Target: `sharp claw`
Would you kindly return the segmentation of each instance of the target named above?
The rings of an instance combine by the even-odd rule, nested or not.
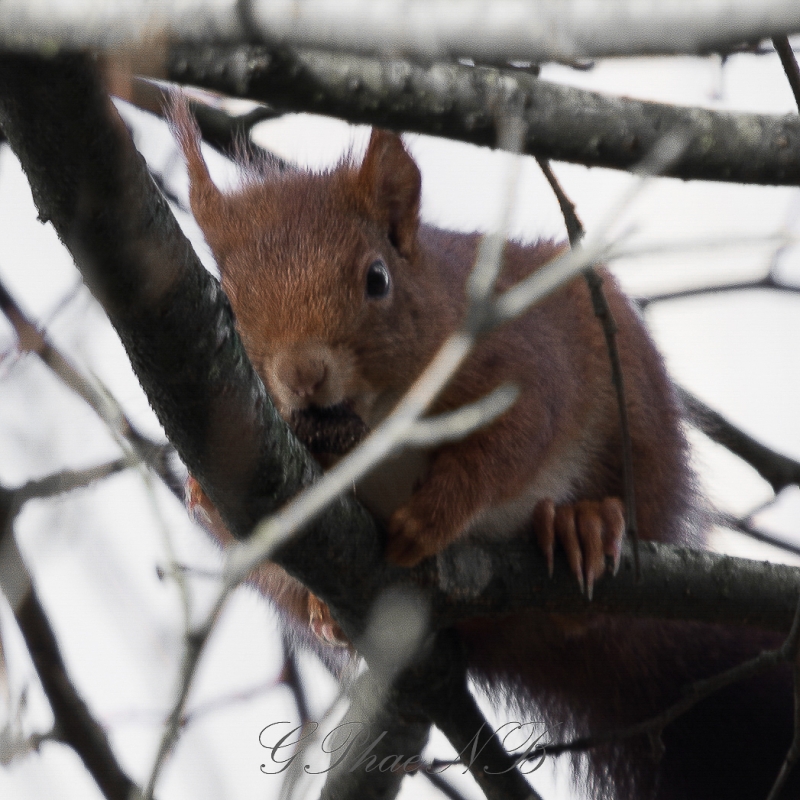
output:
[[[585,593],[585,589],[583,575],[582,565],[579,561],[578,566],[575,572],[581,594],[584,595]]]

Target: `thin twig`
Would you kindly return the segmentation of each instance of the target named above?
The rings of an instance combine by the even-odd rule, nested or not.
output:
[[[800,485],[800,463],[769,448],[748,435],[683,387],[677,387],[678,394],[688,413],[690,422],[711,439],[720,444],[743,460],[757,471],[770,485],[776,494],[789,485]]]
[[[168,563],[176,563],[176,553],[172,528],[165,519],[155,486],[152,473],[143,462],[137,462],[138,469],[158,529],[161,537]],[[185,634],[189,632],[191,624],[191,595],[186,576],[183,570],[173,570],[171,576],[178,590],[183,618],[183,626]]]
[[[792,627],[785,641],[779,648],[765,651],[751,659],[707,679],[697,681],[689,686],[682,697],[670,707],[648,719],[623,729],[577,738],[565,743],[551,744],[536,748],[529,754],[528,759],[540,758],[543,753],[558,755],[568,752],[581,752],[614,742],[645,735],[657,735],[668,725],[685,714],[696,705],[713,694],[729,686],[755,676],[786,662],[794,663],[800,632],[800,596]]]
[[[172,448],[152,441],[139,432],[112,396],[80,373],[24,313],[4,284],[0,280],[0,309],[11,323],[17,333],[20,349],[26,352],[34,352],[63,382],[86,402],[107,426],[114,437],[127,452],[131,450],[154,470],[173,494],[183,501],[183,493],[178,481],[168,468],[165,453]]]
[[[42,329],[48,329],[59,316],[81,293],[86,286],[81,279],[77,279],[70,290],[64,294],[61,298],[40,321],[40,325]]]
[[[566,194],[554,173],[550,165],[549,159],[536,157],[536,161],[546,178],[556,197],[564,219],[570,244],[573,248],[577,246],[584,235],[585,230],[576,212],[576,207]]]
[[[478,430],[487,426],[511,407],[519,396],[519,390],[514,385],[502,385],[494,391],[477,401],[461,407],[453,411],[440,414],[433,418],[418,420],[408,432],[405,442],[410,447],[429,447],[459,440]]]
[[[667,240],[639,243],[627,243],[620,246],[611,248],[609,258],[614,259],[636,258],[646,256],[706,250],[718,251],[728,248],[737,249],[742,247],[778,244],[778,254],[787,247],[798,243],[798,237],[786,232],[780,232],[763,235],[719,236]]]
[[[702,286],[670,292],[666,292],[638,298],[634,301],[644,310],[655,303],[688,298],[734,292],[766,289],[789,293],[800,293],[800,286],[787,284],[775,278],[771,273],[762,278],[746,281],[732,282],[724,284]]]
[[[271,691],[283,681],[269,680],[248,688],[209,700],[187,712],[182,716],[180,724],[184,728],[195,722],[199,718],[210,713],[227,708],[233,704],[246,702]]]
[[[593,267],[583,272],[590,291],[594,313],[601,323],[611,368],[611,376],[617,400],[622,451],[622,471],[625,514],[625,530],[633,545],[634,565],[637,578],[640,576],[638,523],[637,519],[633,467],[633,452],[623,372],[616,339],[618,328],[603,289],[603,279]]]
[[[624,381],[616,336],[618,329],[603,289],[602,279],[594,267],[589,267],[584,274],[590,293],[594,312],[601,324],[611,367],[612,381],[617,399],[622,447],[622,469],[626,531],[633,544],[635,569],[638,577],[640,571],[633,466],[632,446]],[[564,218],[571,246],[575,248],[583,237],[585,232],[574,205],[564,191],[546,159],[536,158],[538,163],[555,194]]]
[[[723,526],[730,529],[741,533],[753,539],[795,555],[800,556],[800,546],[788,542],[776,536],[761,530],[753,526],[748,519],[735,518],[732,514],[720,514],[714,515],[714,521]]]
[[[56,720],[56,728],[59,739],[69,744],[81,759],[103,794],[109,800],[130,800],[137,788],[117,762],[104,731],[95,720],[70,680],[56,640],[46,615],[32,588],[23,603],[15,609],[15,617]]]
[[[126,458],[120,458],[97,466],[79,470],[65,470],[57,472],[43,478],[29,481],[13,491],[13,501],[16,507],[20,507],[26,501],[35,498],[39,499],[52,497],[76,489],[88,487],[97,481],[120,472],[131,466],[130,460]]]
[[[793,52],[791,45],[787,36],[781,36],[772,38],[773,44],[782,64],[799,110],[800,110],[800,68]]]
[[[423,776],[449,800],[466,800],[466,798],[438,773],[424,768],[422,768],[415,773]]]
[[[155,786],[161,771],[177,739],[181,726],[189,693],[201,654],[215,626],[217,620],[230,594],[223,591],[218,597],[211,611],[203,624],[185,636],[186,645],[180,671],[178,693],[171,712],[166,721],[157,753],[143,796],[144,800],[152,800]]]
[[[281,673],[281,682],[289,688],[294,699],[301,725],[304,727],[311,720],[311,716],[305,691],[299,671],[296,654],[284,633],[283,638],[284,662],[283,669]]]

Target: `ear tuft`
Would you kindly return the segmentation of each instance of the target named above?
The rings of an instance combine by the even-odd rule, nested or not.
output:
[[[415,255],[417,230],[419,226],[419,213],[421,186],[421,177],[418,167],[404,146],[399,136],[391,132],[379,129],[373,129],[368,147],[357,177],[358,191],[368,215],[377,221],[386,224],[390,241],[404,257],[411,259]]]
[[[225,213],[225,199],[211,179],[207,166],[201,151],[201,133],[185,96],[177,91],[171,93],[165,109],[167,119],[187,163],[190,185],[189,199],[192,212],[206,239],[221,269],[227,247],[226,227],[224,223]]]

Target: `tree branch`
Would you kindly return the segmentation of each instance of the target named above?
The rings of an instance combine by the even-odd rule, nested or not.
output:
[[[679,395],[687,411],[691,422],[711,439],[720,444],[739,457],[756,470],[770,485],[776,494],[789,485],[800,485],[800,463],[769,448],[742,431],[687,390],[677,386]]]
[[[454,544],[436,558],[411,571],[417,583],[431,591],[433,625],[437,628],[459,620],[486,614],[503,614],[525,608],[576,614],[621,613],[650,618],[703,621],[728,625],[747,625],[767,630],[788,631],[794,615],[800,578],[800,567],[756,561],[640,540],[639,545],[641,580],[636,580],[632,547],[624,542],[619,570],[613,580],[599,580],[592,601],[581,595],[564,558],[556,559],[553,577],[549,578],[547,566],[535,543],[516,538],[501,542],[462,542]]]
[[[636,302],[643,311],[655,303],[664,302],[679,299],[735,292],[759,290],[769,290],[794,294],[800,294],[800,286],[793,285],[785,283],[778,279],[771,272],[762,278],[752,280],[740,281],[722,284],[712,284],[634,298]]]
[[[104,732],[93,718],[84,702],[70,682],[55,638],[35,592],[31,590],[21,604],[15,610],[16,619],[55,717],[58,737],[76,751],[101,791],[108,800],[130,800],[137,788],[118,765]]]
[[[123,447],[127,443],[136,455],[155,472],[174,495],[182,500],[183,492],[181,482],[170,467],[168,461],[172,448],[168,445],[152,441],[138,430],[113,398],[99,389],[96,384],[86,378],[36,326],[21,309],[4,284],[0,280],[0,309],[15,329],[20,351],[35,353],[64,384],[84,400],[96,413]]]
[[[785,72],[797,105],[800,111],[800,70],[791,45],[787,36],[773,37],[773,44],[778,54]]]
[[[0,551],[3,555],[2,588],[8,599],[55,719],[54,736],[75,751],[107,800],[131,800],[139,790],[123,771],[115,758],[105,732],[93,717],[68,675],[57,641],[14,540],[13,521],[20,508],[11,491],[0,488]]]
[[[179,46],[169,51],[166,68],[169,79],[265,103],[285,111],[302,111],[338,117],[353,122],[450,138],[495,148],[500,140],[496,112],[510,102],[519,107],[527,129],[523,152],[537,157],[619,169],[632,169],[670,131],[680,131],[688,140],[682,155],[664,171],[663,175],[680,178],[767,184],[800,185],[800,121],[797,117],[726,113],[611,97],[549,83],[528,75],[489,68],[436,64],[425,67],[394,59],[381,60],[305,50],[296,53],[259,46],[220,47],[208,46]]]
[[[271,0],[251,0],[233,5],[189,0],[172,6],[145,0],[130,0],[125,4],[93,4],[89,15],[85,6],[41,2],[21,7],[21,2],[0,5],[0,40],[5,46],[36,51],[57,42],[62,48],[111,48],[169,38],[187,41],[241,41],[245,38],[291,44],[336,46],[343,49],[371,53],[403,53],[427,59],[467,56],[490,63],[512,60],[540,61],[642,54],[706,53],[765,38],[800,31],[800,10],[793,0],[705,0],[701,5],[672,2],[650,3],[643,15],[639,0],[529,0],[523,3],[507,0],[358,0],[343,4],[334,0],[302,0],[290,3]]]

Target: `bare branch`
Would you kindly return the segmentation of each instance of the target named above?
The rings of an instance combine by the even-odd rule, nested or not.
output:
[[[617,327],[603,290],[602,279],[594,267],[590,267],[584,273],[590,292],[594,312],[601,324],[605,339],[611,368],[611,377],[617,398],[622,445],[623,482],[626,532],[633,544],[636,571],[638,575],[638,531],[634,485],[632,446],[629,427],[627,403],[625,395],[624,380],[616,339]],[[552,170],[548,160],[537,158],[537,162],[542,170],[556,197],[563,215],[570,243],[573,248],[579,244],[584,235],[584,229],[573,204],[564,191]],[[590,598],[594,588],[590,583],[588,589]]]
[[[173,450],[170,446],[154,442],[139,432],[112,396],[82,374],[52,343],[25,314],[4,284],[0,280],[0,309],[11,323],[17,334],[19,347],[22,351],[35,353],[63,383],[84,400],[95,412],[106,425],[124,449],[131,450],[159,476],[172,493],[182,500],[183,492],[180,482],[169,467],[168,456]]]
[[[105,733],[91,715],[86,705],[70,681],[53,632],[35,593],[32,589],[25,600],[15,610],[15,616],[55,718],[58,738],[72,747],[79,756],[101,791],[108,800],[130,800],[137,788],[119,766],[109,744]]]
[[[771,486],[776,494],[788,486],[800,484],[800,463],[765,446],[735,426],[726,419],[684,388],[678,386],[678,393],[690,417],[690,421],[711,439],[734,453],[755,469]]]
[[[50,497],[80,488],[84,488],[91,485],[97,481],[115,474],[131,466],[129,459],[121,458],[97,466],[79,470],[63,470],[41,479],[29,481],[13,491],[13,502],[17,508],[29,499]]]
[[[774,784],[766,800],[778,800],[792,770],[800,757],[800,665],[796,662],[797,654],[794,654],[795,663],[793,665],[794,695],[794,733],[792,742]]]
[[[683,716],[700,702],[727,687],[758,675],[773,668],[786,661],[783,647],[774,650],[764,651],[757,656],[708,679],[699,681],[691,685],[680,700],[655,716],[627,728],[574,739],[569,742],[549,744],[532,752],[530,757],[535,758],[545,752],[551,755],[556,755],[567,752],[586,751],[610,742],[616,742],[646,734],[659,735],[663,728]]]
[[[495,148],[499,139],[495,110],[512,98],[520,103],[527,132],[523,152],[539,157],[618,169],[632,169],[668,130],[685,131],[688,143],[681,157],[662,173],[670,177],[750,183],[800,185],[800,121],[797,117],[726,113],[618,98],[553,84],[524,74],[487,68],[437,64],[425,68],[395,59],[382,60],[305,50],[294,53],[259,46],[225,47],[174,47],[168,55],[166,69],[170,79],[265,103],[286,111],[303,111],[338,117],[352,122],[440,136]]]
[[[637,303],[643,310],[655,303],[687,298],[717,294],[765,289],[781,292],[800,294],[800,287],[782,282],[776,278],[770,273],[762,278],[753,280],[733,282],[722,284],[702,286],[651,295],[646,297],[636,298]]]
[[[440,627],[481,614],[507,613],[524,608],[536,608],[542,611],[570,613],[623,613],[650,618],[690,620],[731,625],[743,625],[784,632],[788,630],[794,617],[800,569],[786,565],[754,561],[640,540],[641,580],[636,581],[632,549],[626,541],[623,545],[619,571],[613,580],[599,580],[592,601],[580,594],[565,559],[556,559],[551,580],[546,563],[535,544],[517,538],[502,542],[455,542],[432,563],[424,563],[412,571],[415,581],[432,592],[433,626]]]
[[[555,195],[564,219],[570,244],[574,248],[583,237],[585,232],[583,225],[576,212],[575,206],[569,198],[555,175],[547,159],[536,157],[537,162]]]
[[[742,533],[757,541],[765,543],[782,550],[800,556],[800,546],[794,544],[757,528],[749,522],[749,518],[741,519],[729,514],[714,514],[713,517],[716,523],[732,530]]]
[[[773,43],[778,54],[785,72],[799,110],[800,110],[800,70],[792,48],[787,36],[773,37]]]
[[[131,0],[124,4],[102,4],[88,0],[66,4],[40,0],[34,3],[5,2],[0,15],[1,40],[6,47],[39,51],[55,43],[63,48],[112,48],[167,39],[229,42],[257,38],[272,42],[315,46],[335,44],[339,48],[368,53],[404,53],[426,59],[466,56],[492,63],[508,60],[540,61],[642,54],[704,53],[800,30],[800,12],[793,0],[706,0],[701,4],[662,2],[649,4],[644,15],[637,0],[399,0],[358,0],[343,5],[335,0],[252,0],[244,5],[197,0],[168,5],[151,0]]]
[[[70,679],[55,637],[45,612],[41,605],[15,543],[12,522],[16,507],[0,502],[0,545],[3,555],[3,567],[0,571],[3,591],[9,600],[35,669],[55,718],[55,736],[75,751],[107,800],[130,800],[138,789],[118,764],[104,731],[95,720]]]

